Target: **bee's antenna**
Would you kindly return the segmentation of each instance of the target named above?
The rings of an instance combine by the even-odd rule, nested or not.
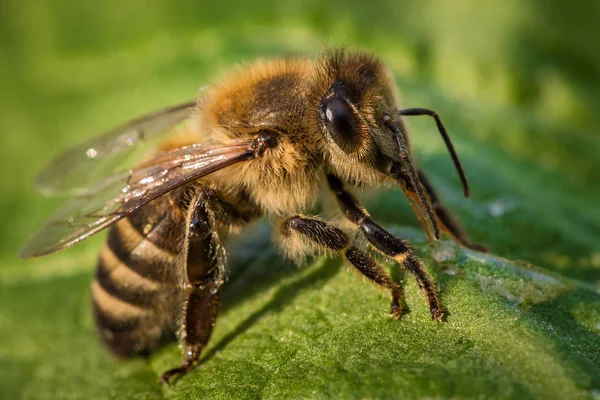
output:
[[[425,193],[409,154],[404,138],[398,128],[390,123],[390,127],[394,133],[399,146],[401,160],[400,171],[392,169],[392,175],[396,178],[402,180],[402,177],[407,175],[411,185],[416,193],[420,203],[433,231],[433,235],[436,240],[439,239],[439,232],[440,230],[437,219],[434,213],[432,204],[429,198]],[[402,169],[404,169],[406,173],[404,176]]]
[[[397,111],[401,114],[399,115],[412,116],[428,115],[434,118],[439,132],[442,136],[457,171],[462,184],[463,190],[465,197],[469,197],[470,193],[469,186],[466,176],[461,163],[445,128],[436,112],[430,109],[418,108],[410,108]]]

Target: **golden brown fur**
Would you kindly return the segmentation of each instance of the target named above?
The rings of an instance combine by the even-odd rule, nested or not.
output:
[[[236,138],[254,137],[261,129],[277,131],[280,135],[280,144],[274,149],[269,149],[262,159],[236,165],[214,173],[203,180],[218,187],[226,198],[235,198],[241,187],[246,190],[254,203],[264,214],[282,216],[310,210],[317,200],[323,174],[330,171],[358,186],[372,186],[386,184],[391,179],[375,168],[377,154],[397,151],[395,143],[381,139],[379,144],[370,137],[378,133],[382,110],[396,110],[396,95],[390,72],[380,60],[367,53],[350,53],[339,50],[320,54],[316,60],[300,59],[262,60],[232,72],[222,81],[209,88],[198,102],[195,125],[185,138],[178,137],[175,144],[169,142],[162,144],[165,149],[195,143],[222,144]],[[323,132],[318,119],[317,110],[324,95],[336,78],[345,81],[355,102],[352,107],[364,118],[362,132],[365,139],[364,150],[359,154],[350,156],[342,152]]]

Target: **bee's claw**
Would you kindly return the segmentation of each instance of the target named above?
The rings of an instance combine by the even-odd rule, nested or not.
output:
[[[409,313],[410,311],[403,297],[400,293],[393,296],[390,311],[390,315],[394,320],[399,320],[405,315]]]
[[[441,321],[439,322],[443,321],[445,314],[444,310],[436,308],[435,309],[431,309],[432,320]]]
[[[184,375],[188,372],[193,368],[195,364],[187,362],[183,362],[179,367],[168,370],[163,373],[160,378],[160,383],[164,384],[169,385],[176,380]]]

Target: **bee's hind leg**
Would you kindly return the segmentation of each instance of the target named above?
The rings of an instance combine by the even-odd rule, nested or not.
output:
[[[184,309],[184,315],[185,325],[183,328],[184,336],[182,339],[182,346],[184,353],[184,360],[180,366],[166,371],[161,375],[160,382],[169,384],[172,377],[184,375],[196,366],[201,353],[203,349],[207,344],[216,321],[216,317],[219,306],[220,298],[220,284],[212,283],[205,287],[191,287]]]
[[[224,277],[224,252],[216,232],[214,208],[211,204],[218,200],[214,199],[214,194],[210,189],[200,188],[193,196],[187,212],[184,242],[180,257],[185,273],[185,288],[187,296],[182,313],[180,333],[181,346],[184,353],[184,360],[179,367],[164,372],[159,380],[164,383],[169,383],[172,377],[185,374],[196,366],[201,352],[208,342],[215,324],[220,301],[220,290]]]
[[[390,290],[392,297],[392,301],[390,313],[395,319],[399,318],[408,311],[404,300],[403,293],[400,286],[391,280],[383,268],[376,263],[373,259],[363,252],[351,245],[349,238],[345,233],[336,227],[316,217],[309,217],[301,215],[297,215],[290,218],[283,223],[281,231],[283,237],[292,240],[307,240],[319,250],[323,250],[340,253],[359,271],[371,281]]]

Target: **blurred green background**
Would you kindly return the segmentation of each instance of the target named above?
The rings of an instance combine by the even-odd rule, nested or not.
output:
[[[0,392],[0,398],[217,398],[431,397],[568,398],[600,396],[600,176],[600,134],[600,3],[577,0],[566,3],[555,0],[489,2],[461,1],[261,1],[236,4],[182,0],[79,2],[70,0],[0,1],[0,158],[4,170],[0,177]],[[413,312],[401,323],[386,320],[387,297],[334,261],[317,260],[302,270],[284,261],[266,244],[261,226],[232,253],[232,278],[226,290],[222,315],[202,366],[171,389],[156,385],[157,374],[180,360],[175,344],[164,349],[151,359],[121,363],[111,360],[96,341],[90,317],[88,287],[101,237],[45,259],[22,261],[15,256],[23,242],[59,204],[59,199],[46,199],[31,190],[32,179],[51,157],[74,143],[145,112],[195,97],[199,87],[210,83],[234,65],[260,57],[295,54],[313,57],[326,44],[371,50],[391,66],[407,107],[427,107],[437,110],[447,125],[471,182],[472,199],[462,199],[458,181],[431,120],[410,120],[416,155],[449,207],[456,211],[474,239],[489,246],[494,257],[479,256],[444,240],[432,253],[406,202],[397,191],[364,198],[376,219],[412,241],[440,285],[450,318],[439,326],[431,322],[411,279],[406,292]]]

